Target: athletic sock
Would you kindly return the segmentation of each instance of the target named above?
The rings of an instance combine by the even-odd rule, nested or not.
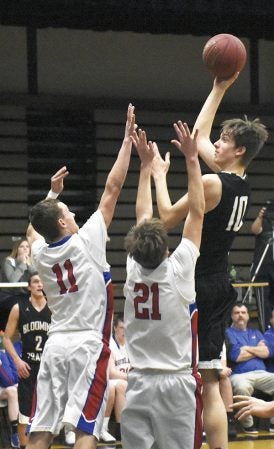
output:
[[[12,434],[17,433],[18,433],[18,420],[13,420],[15,421],[11,421],[10,425],[11,423],[11,426]]]

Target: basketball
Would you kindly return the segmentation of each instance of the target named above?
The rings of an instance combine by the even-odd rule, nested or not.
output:
[[[242,41],[234,35],[228,34],[218,34],[209,39],[205,45],[203,51],[203,61],[207,69],[216,77],[226,79],[231,77],[234,73],[239,72],[244,68],[246,61],[246,49]]]

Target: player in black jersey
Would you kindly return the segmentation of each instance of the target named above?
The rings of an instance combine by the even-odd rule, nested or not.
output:
[[[27,439],[25,432],[31,412],[33,394],[40,363],[42,352],[47,338],[47,334],[51,317],[51,313],[46,300],[43,290],[43,285],[37,271],[30,275],[28,283],[30,294],[29,300],[23,299],[13,306],[7,323],[3,340],[5,348],[14,360],[18,373],[19,380],[18,385],[19,417],[19,434],[21,449],[25,447],[27,443]],[[22,342],[22,358],[19,357],[12,342],[12,339],[18,329]]]
[[[210,139],[211,130],[214,118],[221,101],[226,91],[237,78],[237,74],[227,80],[215,79],[213,87],[198,116],[193,131],[199,130],[197,139],[199,155],[215,174],[209,174],[203,175],[203,181],[206,204],[201,246],[195,272],[196,296],[199,317],[198,321],[199,351],[200,358],[199,369],[202,375],[203,383],[204,425],[210,449],[228,447],[226,411],[219,391],[218,372],[221,368],[221,351],[224,340],[224,333],[236,295],[229,281],[228,274],[228,254],[235,236],[241,227],[247,210],[249,200],[250,190],[245,171],[250,162],[258,153],[267,139],[268,135],[264,125],[257,119],[250,121],[246,118],[227,120],[223,123],[219,139],[213,144]],[[153,175],[156,187],[157,203],[161,219],[168,228],[175,227],[188,213],[188,198],[186,194],[176,203],[171,206],[166,183],[166,176],[169,166],[169,155],[163,160],[158,152],[153,161]]]

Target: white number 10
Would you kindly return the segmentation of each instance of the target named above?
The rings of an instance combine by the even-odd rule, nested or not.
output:
[[[245,213],[247,207],[248,201],[248,196],[242,196],[240,197],[236,196],[234,202],[233,208],[226,230],[227,231],[232,231],[237,232],[241,227],[243,223],[243,217]]]

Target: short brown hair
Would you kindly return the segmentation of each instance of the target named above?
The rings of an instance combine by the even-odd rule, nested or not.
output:
[[[135,261],[145,268],[154,269],[162,262],[166,254],[168,246],[168,236],[163,224],[159,219],[153,218],[132,227],[125,238],[125,248],[129,255],[134,258]]]
[[[48,243],[52,242],[59,237],[60,231],[58,224],[59,217],[62,217],[62,209],[58,205],[60,200],[56,199],[47,199],[41,201],[34,206],[31,210],[29,220],[36,232],[37,232],[43,236]]]
[[[245,147],[246,150],[242,157],[243,166],[247,167],[252,160],[259,152],[268,138],[268,133],[264,124],[257,118],[252,121],[248,119],[246,115],[243,119],[236,118],[227,120],[222,123],[222,130],[220,132],[233,138],[237,147]]]

